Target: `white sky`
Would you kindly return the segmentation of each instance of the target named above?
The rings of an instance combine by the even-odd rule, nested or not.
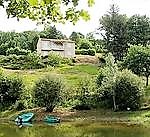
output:
[[[120,13],[125,14],[126,14],[129,16],[136,14],[145,15],[145,14],[150,17],[150,0],[95,0],[95,4],[92,8],[88,8],[87,5],[86,0],[80,0],[81,2],[80,4],[82,8],[84,8],[88,10],[91,16],[91,20],[87,22],[83,21],[79,21],[75,26],[70,23],[67,22],[65,25],[59,24],[56,25],[57,29],[61,31],[68,36],[72,33],[72,31],[80,32],[84,34],[86,34],[95,30],[99,25],[99,18],[109,10],[110,6],[110,4],[115,3],[119,6],[120,10]],[[0,30],[3,31],[15,31],[19,32],[27,30],[31,30],[36,29],[41,30],[42,28],[42,26],[36,26],[36,23],[26,19],[22,19],[18,22],[15,18],[11,19],[7,19],[7,17],[4,9],[0,8]]]

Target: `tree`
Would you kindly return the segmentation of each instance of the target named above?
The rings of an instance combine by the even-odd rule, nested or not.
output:
[[[115,112],[117,108],[116,103],[116,94],[114,90],[113,89],[113,84],[116,80],[116,76],[118,71],[117,65],[115,64],[115,60],[112,54],[110,53],[108,53],[104,60],[100,63],[102,63],[102,67],[101,68],[98,76],[96,82],[97,82],[98,90],[98,91],[103,92],[99,94],[104,94],[103,96],[107,95],[106,96],[106,98],[109,98],[109,102],[113,102],[113,103],[109,104],[110,103],[107,104],[107,102],[106,105],[110,105],[112,104],[112,105],[114,109]]]
[[[81,41],[80,39],[79,45],[79,49],[91,49],[92,47],[92,46],[91,42],[87,41],[89,40],[83,39]]]
[[[127,23],[128,38],[128,42],[133,45],[144,45],[144,46],[148,44],[150,41],[150,20],[147,16],[146,18],[146,14],[145,16],[136,15],[132,15],[134,16],[130,17]]]
[[[61,22],[65,22],[63,21],[68,20],[74,23],[76,23],[80,18],[80,17],[85,20],[87,20],[90,18],[88,13],[87,11],[82,9],[80,10],[77,9],[77,7],[79,3],[80,0],[0,0],[0,6],[2,6],[7,9],[6,10],[8,17],[17,17],[18,19],[21,18],[27,18],[38,21],[42,23]],[[94,4],[94,0],[87,0],[87,3],[89,7],[93,5]],[[62,6],[64,7],[62,10]],[[64,10],[65,8],[65,12]],[[8,4],[5,4],[6,3]]]
[[[55,26],[49,26],[45,27],[43,31],[40,32],[40,36],[41,38],[54,39],[64,39],[64,36],[61,31],[58,31]]]
[[[72,32],[72,33],[69,38],[73,41],[75,41],[75,44],[78,45],[81,39],[84,39],[84,35],[82,33],[78,32]]]
[[[98,29],[100,30],[102,35],[104,39],[106,44],[106,49],[107,47],[108,51],[112,53],[115,58],[115,60],[122,60],[124,55],[126,54],[128,48],[127,41],[127,30],[126,25],[127,19],[125,15],[123,15],[119,14],[119,10],[117,6],[116,5],[112,5],[107,15],[106,13],[100,20],[100,25],[102,26]]]
[[[127,55],[124,59],[123,64],[123,66],[129,69],[134,73],[140,76],[142,76],[146,77],[146,86],[148,86],[148,82],[150,73],[150,48],[149,46],[145,47],[141,46],[131,46],[131,48],[129,48]]]
[[[61,81],[59,81],[61,80],[55,77],[57,76],[49,76],[51,75],[47,76],[43,78],[38,81],[37,82],[35,86],[33,92],[34,90],[35,103],[37,106],[42,107],[46,107],[46,111],[51,112],[52,112],[55,107],[60,100],[60,94],[62,93],[63,85]]]
[[[13,106],[16,102],[17,101],[19,100],[23,91],[24,87],[22,79],[15,77],[6,77],[2,75],[0,75],[0,110],[2,106],[2,109],[4,109],[11,106],[12,104]]]

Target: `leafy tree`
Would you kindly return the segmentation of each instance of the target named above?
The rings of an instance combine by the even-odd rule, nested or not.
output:
[[[36,51],[37,44],[38,40],[39,37],[38,32],[34,31],[27,31],[22,33],[10,32],[0,32],[0,55],[6,55],[6,51],[10,48],[14,48],[19,47],[21,49],[31,50],[32,52],[35,51]]]
[[[55,107],[58,103],[60,99],[60,95],[62,91],[63,87],[63,85],[61,81],[57,78],[53,76],[47,76],[43,78],[38,81],[37,82],[35,86],[33,91],[34,91],[35,104],[40,107],[46,107],[46,110],[50,112],[52,112]]]
[[[141,107],[143,91],[143,85],[142,81],[138,76],[134,74],[130,71],[126,70],[123,70],[123,71],[116,73],[116,77],[110,84],[110,81],[105,81],[105,78],[103,79],[101,87],[99,89],[100,97],[99,99],[101,104],[106,108],[114,108],[114,102],[113,98],[115,99],[115,103],[116,109],[114,109],[115,111],[118,110],[126,110],[130,109],[133,110],[137,110]],[[105,86],[104,84],[105,82]]]
[[[106,49],[107,47],[108,51],[112,53],[115,58],[115,60],[122,60],[124,55],[125,54],[126,54],[128,46],[127,43],[127,29],[126,25],[127,19],[125,15],[123,15],[119,14],[119,10],[117,6],[116,5],[112,5],[108,13],[101,17],[100,22],[101,27],[99,28],[106,44]]]
[[[107,100],[108,102],[104,105],[109,105],[111,100],[112,104],[111,102],[112,107],[113,105],[114,111],[117,109],[116,103],[115,92],[113,89],[113,84],[116,79],[116,77],[118,70],[116,63],[115,65],[115,60],[112,54],[110,53],[108,53],[105,58],[106,59],[102,62],[102,66],[101,68],[98,76],[96,81],[98,89],[98,93],[99,91],[101,95],[102,93],[105,101],[105,97],[109,99]]]
[[[16,47],[14,48],[10,48],[6,51],[6,55],[14,54],[19,55],[26,55],[30,53],[30,51],[28,50],[18,48],[20,47]]]
[[[39,37],[39,32],[35,31],[25,31],[22,33],[18,33],[20,34],[19,39],[20,43],[20,47],[23,49],[30,50],[33,52],[34,51],[36,51],[37,47],[37,45]]]
[[[63,22],[66,20],[68,20],[74,23],[76,23],[80,18],[80,17],[85,20],[87,20],[90,18],[88,13],[87,11],[82,9],[80,10],[79,11],[77,7],[79,3],[79,0],[0,0],[0,6],[2,6],[6,8],[7,13],[8,17],[17,17],[18,19],[20,18],[24,18],[28,17],[30,19],[38,21],[42,23],[48,23],[50,24],[52,22]],[[89,7],[93,5],[94,4],[94,0],[87,0],[87,3]],[[62,8],[63,5],[65,8],[65,12]],[[5,4],[3,3],[7,2],[7,4]]]
[[[92,48],[92,44],[87,40],[86,39],[82,39],[81,41],[80,39],[79,48],[80,49],[91,49]]]
[[[84,39],[84,35],[82,33],[78,32],[72,32],[72,33],[69,38],[70,39],[75,42],[76,45],[78,46],[81,39]]]
[[[89,32],[91,33],[87,33],[86,38],[87,39],[91,40],[94,39],[95,39],[93,32]]]
[[[6,77],[1,75],[0,78],[0,99],[1,97],[0,102],[0,107],[4,108],[2,109],[9,107],[14,104],[15,104],[16,101],[19,100],[20,96],[22,93],[24,86],[22,80],[22,79],[15,77]]]
[[[62,32],[58,31],[55,26],[49,26],[51,27],[48,26],[46,27],[45,27],[43,31],[40,32],[40,36],[41,38],[54,39],[64,39],[64,34],[63,36]]]
[[[94,97],[95,91],[95,87],[93,79],[86,77],[86,78],[83,79],[85,80],[81,80],[78,87],[76,92],[75,99],[77,100],[74,108],[80,110],[82,110],[91,109],[96,103],[93,97]]]
[[[142,76],[146,77],[146,86],[148,86],[149,77],[150,73],[150,48],[149,46],[145,47],[141,46],[131,46],[131,48],[129,48],[127,55],[124,59],[123,64],[123,66],[128,68],[128,69],[132,70],[132,72],[140,76]]]
[[[150,20],[147,16],[146,18],[146,14],[145,16],[136,15],[132,15],[134,16],[130,17],[127,23],[128,38],[128,42],[133,45],[147,45],[150,41]]]
[[[123,70],[123,71],[118,73],[116,77],[116,81],[114,82],[113,89],[115,94],[116,104],[118,110],[127,110],[128,108],[132,110],[137,110],[141,107],[143,90],[143,85],[142,81],[139,77],[135,75],[131,72],[127,70]]]

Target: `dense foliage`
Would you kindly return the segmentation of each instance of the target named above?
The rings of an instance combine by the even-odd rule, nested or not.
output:
[[[82,9],[78,9],[77,7],[79,3],[79,0],[71,0],[73,1],[67,0],[49,0],[51,1],[45,0],[4,0],[0,0],[0,6],[3,6],[6,10],[8,17],[17,17],[17,19],[22,18],[28,18],[35,21],[39,21],[41,23],[46,23],[59,22],[64,23],[64,21],[68,20],[71,22],[75,23],[81,18],[85,20],[87,20],[90,18],[88,13],[87,11]],[[94,4],[94,0],[87,0],[87,3],[89,7],[93,5]],[[62,8],[62,4],[65,8],[65,10],[63,9]],[[7,2],[7,4],[3,4],[6,2]]]
[[[23,91],[24,86],[22,80],[20,78],[16,77],[6,77],[2,75],[0,75],[0,109],[4,110],[5,109],[15,104],[17,100],[18,101],[19,100]]]
[[[96,52],[95,49],[80,49],[82,50],[77,50],[74,52],[78,55],[88,55],[95,56]]]
[[[125,18],[128,18],[124,15],[119,14],[119,12],[118,7],[117,7],[114,5],[112,5],[110,10],[109,10],[108,14],[105,14],[100,20],[100,25],[101,25],[99,29],[101,32],[106,44],[106,49],[107,47],[108,51],[112,53],[116,60],[122,60],[122,59],[126,52],[128,47],[127,42],[127,30],[126,25],[127,19]]]
[[[129,110],[127,109],[133,110],[137,110],[141,107],[142,101],[142,96],[143,92],[142,85],[143,84],[140,78],[137,76],[126,70],[125,70],[121,72],[118,72],[114,81],[109,81],[109,79],[106,83],[106,81],[100,86],[98,91],[99,93],[99,100],[101,103],[99,104],[103,106],[106,108],[114,108],[114,102],[116,107],[114,110]],[[104,77],[103,80],[105,80]],[[115,98],[115,103],[114,101]]]
[[[76,105],[72,108],[79,110],[87,110],[92,108],[95,107],[96,102],[95,99],[95,84],[93,80],[88,78],[89,77],[85,78],[85,80],[81,80],[77,89],[75,97],[76,102],[77,103],[73,105]]]
[[[80,41],[79,45],[79,49],[88,49],[92,48],[92,44],[87,40],[84,39]]]
[[[50,112],[52,112],[55,107],[58,103],[60,99],[60,95],[62,91],[63,87],[63,84],[61,80],[53,76],[47,76],[43,78],[36,82],[36,84],[33,90],[34,94],[35,104],[40,107],[46,107],[46,110]]]
[[[19,55],[11,54],[8,56],[0,56],[0,66],[2,66],[6,68],[13,69],[34,69],[43,68],[44,66],[44,65],[40,56],[35,52],[30,52],[26,55]]]
[[[149,46],[145,47],[141,46],[131,46],[131,48],[129,48],[127,56],[124,59],[124,61],[122,65],[127,68],[131,70],[136,74],[140,76],[145,76],[146,78],[146,86],[148,86],[149,77],[150,73],[150,48]]]
[[[138,15],[132,15],[134,16],[130,17],[127,23],[128,39],[128,43],[132,44],[133,45],[142,45],[147,46],[145,45],[149,44],[150,36],[150,20],[147,16],[146,18],[146,15],[142,16]]]
[[[54,39],[64,39],[65,37],[62,33],[62,32],[57,30],[55,26],[49,26],[51,27],[48,26],[44,28],[44,30],[39,33],[39,34],[41,38]]]

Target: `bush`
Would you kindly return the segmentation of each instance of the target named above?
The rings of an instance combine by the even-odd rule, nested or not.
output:
[[[15,104],[17,100],[18,101],[20,99],[20,95],[21,95],[24,88],[24,86],[22,80],[22,79],[15,77],[5,77],[1,75],[0,78],[0,87],[1,103],[1,108],[4,109],[9,107]]]
[[[59,81],[61,80],[53,76],[48,75],[50,76],[47,76],[39,80],[36,84],[33,90],[34,92],[35,104],[40,107],[46,107],[46,109],[47,111],[52,112],[55,107],[60,100],[60,95],[63,89],[63,85],[61,81]]]
[[[141,100],[142,102],[141,98],[143,93],[143,88],[142,90],[143,85],[141,84],[143,84],[138,76],[135,75],[130,72],[130,71],[125,70],[121,72],[120,72],[116,79],[115,83],[114,84],[114,89],[113,89],[116,95],[115,94],[116,98],[116,105],[117,105],[119,110],[127,110],[127,108],[130,108],[132,110],[138,110],[141,106]]]
[[[82,39],[79,45],[79,49],[88,49],[92,48],[92,44],[87,40],[83,39],[83,41]]]
[[[75,97],[76,103],[74,107],[72,108],[79,110],[85,110],[90,109],[95,106],[95,98],[93,98],[95,93],[95,85],[92,83],[94,83],[93,80],[92,80],[88,78],[83,79],[85,80],[81,80],[81,81],[78,88],[76,92],[76,96]]]
[[[94,49],[89,49],[88,51],[88,55],[95,56],[95,52],[96,53]]]
[[[73,65],[73,59],[71,58],[62,58],[61,63],[62,64]]]
[[[112,83],[109,83],[109,81],[99,89],[100,91],[100,101],[106,106],[104,107],[112,108],[114,107],[113,96],[115,97],[115,103],[117,107],[118,110],[127,110],[127,108],[130,108],[132,110],[138,110],[141,106],[142,97],[143,89],[143,83],[142,83],[140,78],[129,71],[127,70],[123,70],[123,71],[118,73],[116,77]]]
[[[76,49],[75,54],[80,55],[88,55],[95,56],[96,53],[94,49],[90,49],[86,50],[87,49],[83,49],[81,50],[77,50]]]
[[[43,62],[42,64],[42,60],[41,58],[37,53],[33,52],[34,53],[30,53],[26,55],[18,55],[18,56],[14,54],[10,54],[9,56],[0,56],[0,65],[6,68],[13,69],[36,69],[43,68],[44,66]]]
[[[61,63],[62,57],[59,55],[54,53],[50,53],[48,56],[48,58],[46,64],[51,66],[54,67],[59,66]]]
[[[18,47],[14,47],[16,48],[11,48],[6,51],[6,55],[14,54],[17,55],[26,55],[30,53],[30,51],[29,50],[21,49]]]
[[[19,100],[15,103],[14,108],[19,111],[25,109],[33,108],[34,104],[33,103],[33,98],[32,94],[31,89],[25,88],[24,89]]]

